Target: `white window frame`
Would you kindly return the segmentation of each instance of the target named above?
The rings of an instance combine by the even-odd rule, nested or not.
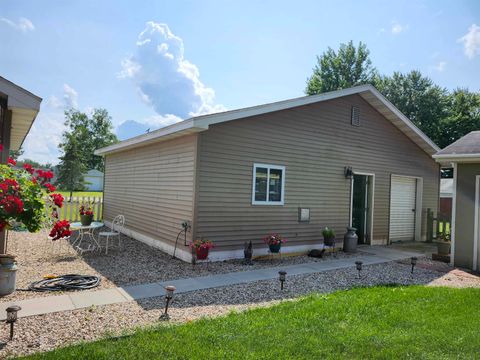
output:
[[[252,186],[252,205],[267,205],[271,206],[284,205],[285,185],[285,175],[286,173],[285,166],[275,165],[268,164],[254,163],[253,167]],[[281,197],[281,201],[269,201],[269,190],[270,170],[272,169],[277,170],[281,170],[282,172]],[[257,168],[267,168],[267,200],[265,201],[255,201],[256,172]]]

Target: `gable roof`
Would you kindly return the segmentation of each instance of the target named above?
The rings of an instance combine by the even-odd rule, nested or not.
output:
[[[441,162],[480,162],[480,131],[472,131],[448,146],[438,152],[433,156],[436,161]]]
[[[40,109],[41,98],[8,80],[0,76],[0,95],[4,93],[7,97],[7,108],[12,111],[12,116],[10,140],[10,149],[15,150],[20,148],[34,121]]]
[[[95,155],[104,155],[126,150],[156,142],[171,139],[176,137],[207,130],[211,125],[244,118],[316,103],[352,95],[358,94],[379,112],[389,120],[401,131],[429,155],[433,155],[440,150],[436,144],[430,139],[419,129],[375,88],[371,85],[367,84],[350,88],[324,93],[318,95],[306,96],[282,101],[234,110],[211,114],[194,117],[166,127],[117,143],[95,151]]]

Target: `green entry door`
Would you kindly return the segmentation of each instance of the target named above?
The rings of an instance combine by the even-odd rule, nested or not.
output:
[[[353,184],[352,222],[352,226],[357,229],[358,241],[359,244],[363,244],[367,243],[368,239],[369,217],[369,176],[363,175],[354,175]]]

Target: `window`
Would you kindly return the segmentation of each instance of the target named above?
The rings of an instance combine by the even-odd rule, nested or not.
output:
[[[284,192],[285,170],[285,166],[258,164],[254,164],[253,175],[252,205],[284,205]]]

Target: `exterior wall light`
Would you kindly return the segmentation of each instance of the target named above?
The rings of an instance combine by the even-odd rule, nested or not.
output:
[[[349,166],[344,168],[344,172],[345,178],[350,179],[352,178],[354,174],[352,169],[353,168]]]
[[[7,314],[6,323],[10,324],[10,340],[14,339],[13,338],[14,330],[14,323],[17,321],[18,317],[18,313],[21,309],[21,307],[17,305],[12,305],[6,309]]]
[[[284,283],[286,280],[286,273],[287,275],[286,271],[279,271],[279,280],[281,284],[281,290],[285,289],[284,288]]]
[[[170,303],[173,298],[174,291],[177,289],[174,286],[170,285],[165,287],[166,293],[166,297],[165,295],[166,301],[165,310],[163,314],[160,316],[160,320],[169,320],[170,318],[170,316],[168,314],[168,308]]]
[[[416,266],[418,258],[417,260],[417,257],[411,257],[411,274],[415,273],[414,272],[414,267]]]
[[[361,277],[361,274],[363,262],[361,261],[355,261],[356,268],[358,272],[358,279],[362,278]]]

